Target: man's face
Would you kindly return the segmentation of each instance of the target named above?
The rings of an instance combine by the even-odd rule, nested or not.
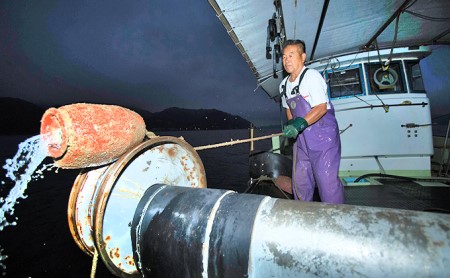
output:
[[[289,45],[284,48],[283,53],[283,65],[285,69],[289,74],[294,73],[295,73],[299,74],[301,70],[304,66],[304,63],[306,58],[306,54],[296,45]]]

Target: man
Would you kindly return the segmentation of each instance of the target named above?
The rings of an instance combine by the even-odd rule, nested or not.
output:
[[[313,69],[307,69],[304,64],[306,59],[305,43],[300,40],[287,40],[283,47],[283,66],[289,75],[280,83],[280,91],[283,105],[286,109],[288,124],[283,132],[285,137],[296,138],[296,142],[294,146],[292,187],[295,200],[312,201],[316,183],[322,202],[340,204],[344,203],[344,188],[338,177],[340,161],[340,139],[338,125],[334,113],[334,109],[327,95],[327,85],[319,72]]]

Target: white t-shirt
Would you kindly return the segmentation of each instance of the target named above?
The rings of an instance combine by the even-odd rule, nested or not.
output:
[[[327,86],[325,81],[322,76],[317,70],[313,69],[308,69],[304,76],[299,89],[300,93],[307,102],[313,107],[323,103],[327,103],[327,109],[331,109],[330,108],[329,100],[327,92]],[[282,86],[286,85],[286,93],[287,99],[294,98],[296,94],[291,94],[292,91],[298,84],[299,79],[302,73],[305,69],[305,66],[297,77],[294,82],[290,82],[287,75],[280,84],[279,89],[281,95],[283,93]],[[286,100],[284,96],[282,96],[282,103],[283,107],[288,108]]]

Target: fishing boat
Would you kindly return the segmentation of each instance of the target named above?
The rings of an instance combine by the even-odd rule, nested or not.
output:
[[[346,188],[347,202],[353,204],[382,206],[422,210],[436,207],[450,210],[444,199],[450,196],[448,178],[433,176],[431,163],[434,153],[430,102],[426,93],[419,62],[432,53],[432,45],[450,43],[450,31],[448,27],[450,3],[443,1],[306,1],[265,1],[251,0],[242,2],[209,0],[217,15],[256,77],[257,85],[280,106],[280,124],[282,129],[285,118],[281,106],[279,84],[286,75],[283,71],[281,59],[283,42],[288,39],[301,39],[305,41],[307,58],[306,66],[317,70],[322,74],[328,85],[328,96],[334,106],[340,131],[342,154],[339,175]],[[281,198],[290,198],[290,168],[292,164],[292,141],[279,137],[272,140],[272,151],[253,151],[250,155],[250,178],[248,192],[270,195]],[[424,194],[437,196],[424,205]],[[441,161],[446,161],[446,151]],[[447,139],[442,147],[447,148]],[[395,200],[386,201],[396,195]]]
[[[326,1],[209,1],[255,74],[258,84],[276,103],[280,103],[278,88],[283,73],[280,62],[283,39],[297,38],[307,30],[316,30],[303,37],[308,45],[312,45],[308,65],[320,71],[329,84],[329,96],[335,107],[341,131],[343,153],[340,174],[346,186],[346,205],[334,205],[315,202],[296,202],[288,200],[292,160],[292,142],[274,136],[271,151],[252,151],[250,157],[250,177],[248,194],[242,194],[229,190],[206,188],[205,170],[198,154],[184,139],[145,133],[145,139],[110,164],[89,166],[78,175],[70,194],[67,215],[71,234],[79,248],[93,259],[91,278],[95,274],[97,259],[101,259],[111,273],[119,277],[277,277],[322,276],[340,277],[421,276],[448,276],[450,219],[448,214],[390,209],[385,208],[404,208],[416,210],[446,209],[449,192],[448,179],[431,180],[430,158],[433,154],[430,108],[420,73],[420,60],[432,52],[425,44],[444,41],[449,32],[445,24],[416,23],[424,33],[417,36],[397,35],[402,28],[400,17],[407,11],[416,15],[423,10],[428,19],[449,14],[450,4],[437,1],[425,5],[416,1],[359,1],[350,3],[344,0]],[[49,119],[41,121],[41,133],[49,138],[45,144],[56,152],[80,138],[84,142],[108,142],[92,139],[124,136],[96,131],[106,117],[104,113],[94,113],[88,117],[78,109],[64,109],[64,119],[52,110]],[[84,147],[83,162],[91,162],[94,155],[102,156],[106,152],[100,144],[91,148]],[[85,118],[96,128],[86,133],[79,126],[86,125]],[[65,161],[78,161],[78,152],[63,152],[73,157]],[[395,36],[394,42],[387,39],[389,29]],[[416,192],[429,194],[426,198],[413,196]],[[264,185],[268,190],[266,194],[280,198],[262,196]],[[61,163],[61,157],[53,157]]]

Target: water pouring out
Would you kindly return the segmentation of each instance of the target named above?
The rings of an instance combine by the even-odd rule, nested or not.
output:
[[[57,167],[69,169],[82,168],[104,165],[113,161],[139,143],[143,141],[146,131],[145,123],[142,117],[134,111],[119,106],[98,104],[79,103],[64,106],[57,108],[49,108],[44,114],[41,120],[41,125],[40,132],[46,147],[48,155],[54,159],[54,163]]]

